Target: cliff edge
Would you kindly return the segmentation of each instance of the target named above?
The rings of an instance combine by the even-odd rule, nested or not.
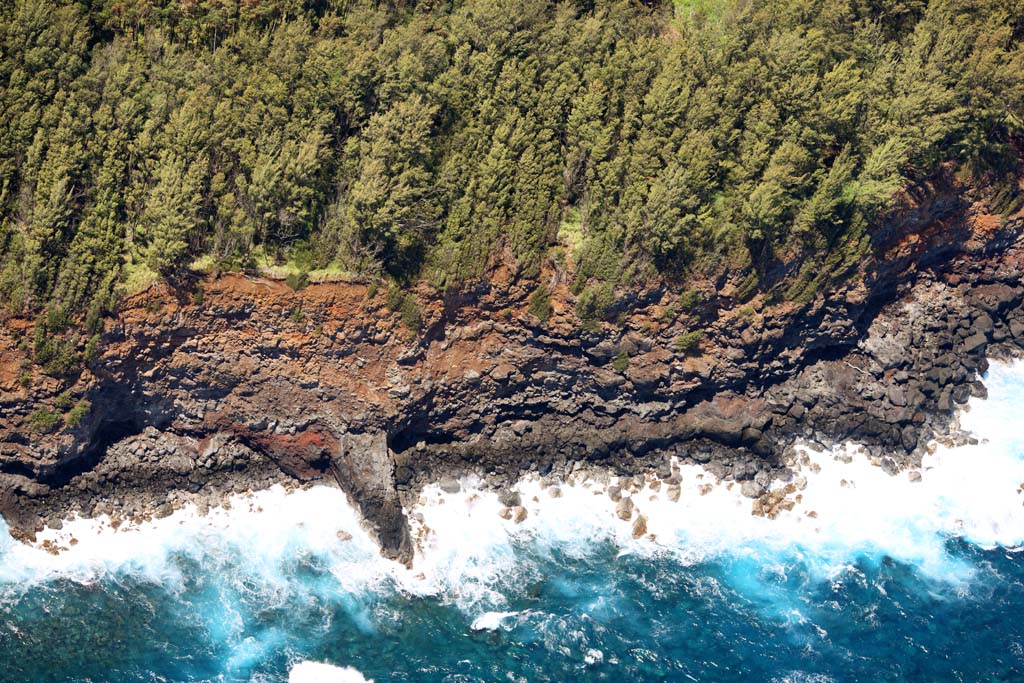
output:
[[[13,319],[0,332],[0,510],[16,536],[26,538],[71,512],[135,518],[166,514],[189,493],[221,494],[283,481],[335,481],[354,500],[388,556],[407,563],[413,557],[403,505],[427,481],[474,471],[501,486],[526,472],[562,477],[583,463],[599,463],[626,473],[664,466],[667,455],[700,463],[718,478],[743,482],[743,494],[760,500],[774,479],[787,477],[787,450],[796,439],[863,442],[879,465],[893,472],[918,464],[927,439],[945,434],[956,406],[985,391],[978,379],[991,355],[1013,355],[1024,346],[1024,214],[996,215],[979,194],[949,178],[925,196],[909,198],[873,234],[872,255],[846,284],[805,303],[740,298],[735,277],[688,284],[702,295],[694,304],[663,282],[621,294],[616,321],[585,327],[575,316],[567,283],[556,271],[541,274],[551,293],[551,317],[543,322],[528,311],[536,283],[498,266],[487,280],[454,295],[416,289],[423,328],[415,335],[367,284],[313,284],[296,292],[281,282],[234,273],[156,286],[127,300],[104,330],[101,355],[67,382],[48,377],[32,364],[19,341],[32,335],[32,322]],[[42,431],[34,419],[42,409],[57,417],[69,401],[89,408]]]

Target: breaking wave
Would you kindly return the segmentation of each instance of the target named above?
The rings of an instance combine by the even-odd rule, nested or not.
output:
[[[972,400],[960,416],[961,426],[979,436],[976,445],[934,447],[917,472],[888,476],[854,443],[826,452],[802,446],[796,479],[777,485],[775,517],[755,516],[737,484],[718,482],[698,466],[678,465],[678,501],[665,483],[649,479],[640,486],[603,475],[550,487],[528,478],[516,486],[526,519],[519,519],[471,478],[454,495],[429,486],[411,512],[418,554],[411,570],[382,559],[340,491],[322,486],[289,493],[279,487],[235,499],[203,516],[190,507],[142,525],[113,527],[109,518],[71,520],[39,537],[58,553],[12,541],[0,521],[0,659],[12,680],[69,680],[312,681],[467,680],[684,679],[808,681],[857,680],[884,660],[891,678],[935,679],[931,650],[949,646],[945,625],[979,629],[977,648],[1007,652],[997,664],[973,654],[960,673],[1018,672],[1024,651],[1013,626],[977,621],[979,609],[1024,609],[1024,573],[1016,554],[1024,540],[1024,440],[1016,421],[1024,406],[1024,364],[994,365],[986,379],[990,400]],[[608,488],[617,486],[632,505],[613,500]],[[113,648],[111,640],[130,632],[131,638]]]

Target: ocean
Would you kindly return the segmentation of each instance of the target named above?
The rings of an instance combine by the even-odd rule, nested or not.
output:
[[[0,682],[242,681],[260,683],[435,681],[638,681],[860,682],[865,681],[1024,681],[1024,380],[1024,364],[993,364],[985,379],[990,399],[971,401],[959,418],[979,444],[937,448],[924,458],[919,480],[885,474],[853,443],[828,452],[805,448],[792,508],[773,519],[751,516],[751,501],[696,467],[682,466],[682,495],[677,503],[650,486],[630,496],[648,529],[637,539],[597,479],[563,484],[556,495],[535,480],[518,485],[529,516],[520,523],[502,518],[497,498],[468,479],[456,495],[429,488],[412,514],[419,552],[411,570],[381,558],[340,490],[321,486],[290,492],[277,488],[234,500],[202,517],[190,509],[135,527],[110,528],[109,520],[70,520],[45,536],[64,551],[56,555],[15,542],[0,522]]]

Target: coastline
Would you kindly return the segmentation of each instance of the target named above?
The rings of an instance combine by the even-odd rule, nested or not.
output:
[[[806,640],[823,649],[857,647],[878,628],[873,619],[844,634],[848,610],[837,611],[834,601],[861,589],[869,593],[855,605],[889,605],[902,614],[911,598],[948,608],[952,616],[977,613],[977,603],[1010,578],[1024,534],[1020,489],[1024,468],[1012,420],[1024,395],[1024,365],[992,365],[989,402],[974,401],[959,419],[984,443],[926,454],[920,480],[887,474],[854,448],[827,452],[808,448],[802,501],[772,519],[750,515],[752,501],[742,496],[735,481],[701,492],[703,469],[681,465],[682,496],[672,503],[665,483],[627,492],[634,505],[632,520],[622,520],[608,488],[627,483],[601,479],[601,473],[577,472],[575,484],[547,485],[534,476],[514,486],[529,514],[519,523],[503,517],[505,503],[481,481],[463,480],[454,494],[432,484],[410,512],[415,535],[424,529],[423,548],[411,569],[381,557],[354,509],[336,488],[316,485],[287,494],[282,487],[237,499],[202,516],[188,509],[142,525],[97,534],[95,521],[69,522],[61,532],[77,534],[78,542],[57,556],[20,544],[1,545],[5,597],[27,608],[33,595],[95,596],[127,588],[150,609],[154,598],[182,605],[163,618],[207,615],[217,668],[245,679],[255,669],[282,681],[305,660],[359,669],[368,678],[387,681],[389,672],[432,671],[438,660],[434,650],[394,659],[393,643],[423,619],[442,619],[462,648],[444,662],[475,662],[482,673],[492,659],[471,656],[478,648],[499,650],[550,633],[558,653],[537,642],[539,661],[557,658],[568,669],[630,666],[629,654],[611,630],[640,601],[638,644],[647,643],[649,614],[671,630],[685,623],[689,643],[707,628],[706,608],[728,625],[723,605],[735,605],[743,619],[772,624],[790,637],[765,638],[767,650],[798,658]],[[892,655],[905,671],[932,657],[903,648]],[[785,669],[833,674],[828,665],[812,659]],[[646,534],[636,539],[633,530],[641,514],[646,518]],[[590,622],[599,630],[580,640],[573,635]],[[680,604],[679,612],[660,612],[665,600]],[[277,618],[285,620],[286,641],[276,634]],[[878,662],[872,649],[862,668]],[[114,619],[119,619],[125,604],[118,600]],[[348,646],[345,634],[366,646]],[[71,617],[93,619],[88,610]]]
[[[114,514],[67,519],[40,532],[32,544],[18,544],[21,558],[10,565],[41,568],[40,579],[55,571],[86,580],[101,566],[141,568],[159,578],[174,552],[202,553],[212,537],[257,554],[259,566],[272,567],[297,534],[299,546],[318,552],[341,552],[351,545],[368,573],[385,577],[401,590],[414,595],[460,594],[467,576],[470,612],[487,603],[493,572],[505,572],[502,547],[525,543],[587,554],[591,545],[607,539],[623,554],[657,555],[666,553],[686,565],[760,547],[815,556],[817,570],[827,574],[848,564],[851,554],[894,558],[911,564],[937,580],[956,584],[969,578],[941,549],[947,539],[957,537],[984,548],[1003,546],[1012,553],[1024,539],[1024,519],[1018,513],[1024,491],[1013,482],[1024,481],[1024,467],[1009,442],[1016,438],[1006,418],[1015,410],[1006,397],[1008,378],[1018,395],[1024,384],[1024,364],[1020,361],[999,366],[994,388],[1001,398],[996,406],[979,399],[958,410],[953,420],[962,436],[958,443],[938,439],[926,445],[920,466],[892,476],[863,445],[847,442],[826,450],[816,443],[796,443],[787,453],[786,465],[792,476],[774,482],[761,498],[749,498],[742,482],[718,479],[700,465],[668,459],[665,478],[652,469],[643,475],[621,476],[604,465],[584,465],[562,479],[529,473],[503,489],[478,476],[449,479],[423,487],[408,507],[414,561],[406,566],[378,557],[376,543],[355,505],[346,502],[337,487],[309,481],[301,486],[291,482],[219,497],[184,496],[165,514],[126,519]],[[50,565],[35,551],[57,556]],[[473,567],[495,564],[479,576]]]
[[[844,289],[802,305],[762,303],[758,310],[722,295],[699,310],[668,319],[675,295],[662,289],[635,293],[626,321],[591,331],[578,326],[563,294],[554,298],[555,316],[542,327],[526,313],[529,289],[511,273],[499,271],[488,285],[456,302],[424,299],[425,330],[415,340],[362,284],[325,284],[294,292],[279,283],[228,275],[198,283],[206,293],[203,307],[167,287],[150,290],[130,301],[108,327],[104,355],[77,379],[73,389],[94,407],[77,427],[26,439],[28,415],[35,406],[53,401],[61,385],[43,379],[29,391],[5,375],[0,400],[6,417],[0,425],[0,509],[16,538],[27,539],[72,513],[93,516],[110,513],[134,520],[165,516],[190,498],[215,505],[228,494],[284,483],[330,482],[339,485],[359,508],[387,556],[407,564],[412,558],[411,533],[405,513],[426,485],[474,474],[499,491],[532,474],[556,482],[595,465],[622,476],[671,475],[669,459],[701,467],[716,479],[735,482],[752,501],[768,498],[774,482],[791,478],[787,452],[799,439],[827,446],[858,441],[887,473],[919,467],[924,446],[935,437],[960,439],[950,428],[958,405],[986,392],[979,380],[991,357],[1012,357],[1024,349],[1024,217],[1000,218],[984,212],[984,204],[936,200],[912,206],[878,233],[878,255]],[[678,349],[675,339],[695,323],[707,331],[697,350]],[[5,368],[16,368],[18,351],[10,333],[0,334]]]

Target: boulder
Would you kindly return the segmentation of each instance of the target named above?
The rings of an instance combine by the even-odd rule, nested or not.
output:
[[[758,498],[765,494],[765,488],[755,480],[751,479],[743,482],[740,490],[742,495],[748,498]]]
[[[501,504],[506,507],[513,508],[521,505],[521,497],[518,491],[506,489],[498,492],[498,499]]]
[[[461,485],[459,481],[452,477],[444,477],[439,481],[439,486],[444,493],[453,494],[461,492]]]
[[[647,534],[647,518],[642,514],[638,514],[632,525],[632,535],[634,539],[638,539]]]
[[[616,515],[622,520],[627,521],[631,519],[634,507],[634,505],[630,497],[620,499],[616,507]]]
[[[987,338],[985,334],[977,332],[964,339],[962,346],[962,351],[965,353],[969,353],[987,343]]]
[[[913,425],[906,425],[901,432],[901,443],[908,454],[916,449],[919,440],[918,431]]]

